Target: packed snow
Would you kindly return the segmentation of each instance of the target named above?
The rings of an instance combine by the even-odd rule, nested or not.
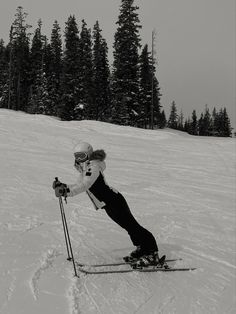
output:
[[[235,196],[236,186],[236,139],[230,138],[196,137],[180,132],[168,129],[162,130],[146,130],[92,121],[79,121],[63,122],[51,117],[34,115],[0,109],[0,164],[1,182],[0,205],[0,314],[74,314],[163,313],[167,314],[200,313],[235,313],[236,277],[236,221],[235,216],[236,200]],[[77,173],[73,166],[73,147],[79,140],[85,140],[91,143],[95,149],[103,148],[107,154],[105,177],[108,183],[124,195],[138,221],[156,236],[161,254],[166,254],[168,258],[183,258],[172,266],[197,267],[196,271],[168,273],[138,273],[98,275],[85,275],[78,271],[79,278],[75,277],[72,263],[68,261],[58,201],[52,188],[52,182],[57,175],[62,182],[71,183],[76,181]],[[126,232],[114,223],[103,210],[96,211],[85,193],[68,199],[68,203],[64,205],[75,258],[79,262],[94,263],[119,261],[134,248]]]

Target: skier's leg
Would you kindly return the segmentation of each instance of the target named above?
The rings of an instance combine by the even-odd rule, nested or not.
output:
[[[154,237],[151,232],[141,226],[136,220],[132,214],[126,201],[120,193],[116,195],[116,199],[113,203],[105,207],[105,209],[109,217],[119,225],[127,231],[132,241],[135,246],[141,246],[142,251],[145,253],[152,251],[158,251],[157,243]]]

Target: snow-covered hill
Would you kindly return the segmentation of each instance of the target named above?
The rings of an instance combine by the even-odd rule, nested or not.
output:
[[[236,185],[235,162],[235,139],[195,137],[168,129],[154,131],[118,126],[92,121],[62,122],[50,117],[27,114],[0,109],[0,176],[1,180],[0,205],[0,314],[43,314],[142,313],[188,313],[235,313],[236,277],[235,253],[236,249],[235,192]],[[66,252],[58,202],[51,187],[54,177],[58,176],[64,183],[73,183],[76,179],[76,172],[73,167],[73,145],[81,139],[91,142],[95,149],[102,148],[107,152],[106,180],[125,195],[135,217],[157,237],[161,255],[166,254],[168,258],[182,257],[183,261],[176,262],[178,266],[193,266],[199,268],[195,271],[184,273],[140,273],[101,275],[87,275],[80,274],[80,278],[74,278],[72,264],[66,260]],[[96,212],[85,194],[69,199],[65,207],[74,253],[77,260],[84,262],[110,262],[119,260],[133,249],[126,233],[111,221],[102,210]]]

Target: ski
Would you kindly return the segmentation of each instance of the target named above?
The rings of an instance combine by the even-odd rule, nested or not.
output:
[[[158,267],[160,268],[153,266],[155,267],[141,268],[133,269],[133,268],[121,270],[89,270],[82,268],[84,267],[79,268],[79,271],[85,274],[107,274],[122,273],[141,272],[145,273],[146,272],[166,272],[185,271],[192,271],[197,269],[195,268],[176,268],[174,267],[164,268]]]
[[[106,263],[92,264],[80,263],[76,261],[75,262],[78,267],[105,267],[114,266],[129,265],[133,263],[130,262],[126,262],[122,261],[120,262]],[[178,258],[174,259],[166,259],[165,262],[173,262],[182,260],[182,258]]]

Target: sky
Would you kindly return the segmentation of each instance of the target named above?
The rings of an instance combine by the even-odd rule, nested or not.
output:
[[[218,109],[226,107],[233,127],[236,128],[236,98],[235,94],[236,78],[236,64],[235,57],[236,53],[235,34],[235,0],[146,0],[135,0],[134,2],[139,8],[138,12],[142,28],[140,32],[143,45],[147,43],[151,51],[152,30],[155,30],[155,53],[157,61],[157,69],[156,76],[159,81],[162,95],[161,103],[168,119],[172,101],[176,102],[178,113],[182,110],[186,119],[195,109],[199,118],[207,104],[211,112],[214,106]],[[113,43],[121,0],[69,0],[65,1],[47,0],[34,1],[30,0],[8,0],[0,3],[0,36],[6,43],[8,42],[10,26],[13,21],[17,6],[22,6],[28,14],[27,22],[32,25],[32,31],[36,28],[38,18],[42,19],[43,25],[42,30],[49,38],[54,20],[59,22],[63,35],[66,22],[70,14],[75,14],[79,27],[83,18],[92,29],[97,19],[103,31],[103,36],[107,41],[109,49],[109,57],[112,62]]]

